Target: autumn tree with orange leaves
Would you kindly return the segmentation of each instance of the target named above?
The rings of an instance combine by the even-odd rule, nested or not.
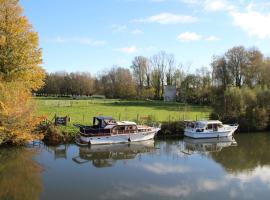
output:
[[[45,72],[41,67],[42,59],[42,53],[39,44],[38,34],[33,29],[27,18],[23,14],[23,10],[18,0],[0,0],[0,144],[7,143],[18,144],[32,139],[37,136],[34,131],[39,121],[34,115],[34,109],[31,97],[32,92],[43,86],[44,82]]]

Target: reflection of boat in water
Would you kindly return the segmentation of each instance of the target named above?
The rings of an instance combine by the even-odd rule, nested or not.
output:
[[[96,167],[108,167],[113,166],[116,161],[119,160],[123,160],[134,159],[135,157],[144,153],[150,152],[154,152],[155,150],[154,142],[153,140],[150,140],[146,141],[129,143],[117,144],[112,145],[108,144],[104,145],[95,145],[87,147],[80,147],[79,150],[79,155],[73,158],[73,161],[78,164],[83,164],[92,161],[92,164]]]
[[[230,137],[215,138],[199,139],[195,139],[187,137],[185,137],[183,141],[184,143],[182,152],[185,153],[190,154],[198,152],[198,153],[202,153],[217,152],[222,150],[223,148],[232,146],[236,146],[237,144],[234,138],[232,136]]]

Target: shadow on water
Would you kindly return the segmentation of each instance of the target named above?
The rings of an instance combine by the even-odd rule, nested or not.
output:
[[[0,199],[3,200],[30,200],[28,199],[35,200],[40,199],[40,195],[43,189],[41,175],[42,170],[41,166],[34,161],[33,158],[36,154],[36,150],[21,147],[19,148],[0,148]]]

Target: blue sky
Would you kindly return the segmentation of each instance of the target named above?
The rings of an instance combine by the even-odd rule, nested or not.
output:
[[[139,55],[150,57],[162,50],[174,54],[178,62],[183,64],[185,70],[191,72],[203,66],[209,67],[213,55],[219,55],[235,45],[243,45],[247,47],[257,46],[265,55],[270,56],[270,0],[264,0],[157,0],[38,0],[20,0],[26,15],[40,36],[40,45],[43,50],[43,66],[48,72],[61,71],[85,71],[95,74],[109,68],[114,65],[129,67],[133,58]]]

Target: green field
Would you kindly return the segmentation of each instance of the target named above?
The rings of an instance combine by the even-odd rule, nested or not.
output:
[[[37,111],[38,115],[43,115],[47,116],[49,120],[53,120],[55,115],[60,116],[70,116],[71,120],[67,129],[71,131],[72,130],[77,130],[71,127],[73,123],[91,124],[94,116],[104,115],[107,116],[111,116],[118,120],[127,120],[136,121],[140,123],[144,123],[147,116],[150,116],[151,120],[156,122],[185,120],[206,119],[209,117],[210,108],[208,107],[194,106],[186,105],[174,102],[152,101],[135,101],[117,100],[99,99],[77,100],[66,99],[52,98],[36,98],[35,100],[37,104]]]

